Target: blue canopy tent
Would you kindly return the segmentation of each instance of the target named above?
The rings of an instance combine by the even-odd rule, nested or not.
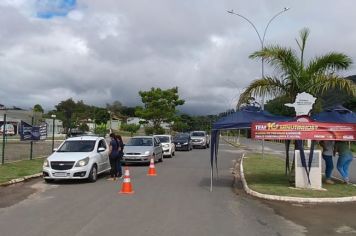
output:
[[[356,123],[356,113],[349,110],[341,106],[337,106],[332,108],[326,109],[322,112],[314,115],[312,117],[313,120],[321,122],[326,122],[345,123]]]
[[[251,123],[259,121],[265,122],[274,121],[290,121],[294,119],[293,117],[276,116],[269,113],[270,112],[260,110],[252,109],[250,110],[248,107],[243,110],[238,111],[227,116],[223,117],[214,123],[212,127],[211,136],[211,151],[210,155],[211,159],[211,184],[210,191],[212,191],[213,172],[214,164],[214,159],[215,161],[216,172],[218,173],[217,164],[217,158],[219,142],[219,136],[220,130],[239,129],[247,129],[251,128]]]
[[[211,151],[210,155],[211,159],[211,186],[210,191],[212,191],[213,176],[214,160],[215,160],[216,171],[218,174],[217,163],[217,158],[219,142],[219,134],[220,130],[239,129],[246,129],[251,128],[251,123],[259,121],[263,122],[278,121],[294,121],[296,117],[291,117],[277,116],[273,115],[266,111],[256,110],[255,109],[251,110],[246,109],[244,110],[238,111],[220,119],[216,122],[213,125],[211,133]],[[353,112],[341,106],[337,106],[324,110],[326,111],[311,116],[312,119],[319,122],[347,123],[356,123],[356,113]],[[287,155],[286,160],[286,171],[289,166],[289,159],[288,154],[290,141],[286,143],[286,151]],[[299,149],[303,150],[302,149],[302,145],[299,144]],[[311,148],[314,149],[314,143]],[[307,169],[307,166],[304,167]]]

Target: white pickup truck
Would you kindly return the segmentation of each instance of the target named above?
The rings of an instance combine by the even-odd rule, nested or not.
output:
[[[206,131],[194,131],[189,135],[191,135],[192,143],[194,148],[199,147],[204,149],[209,147],[210,143],[210,139]]]

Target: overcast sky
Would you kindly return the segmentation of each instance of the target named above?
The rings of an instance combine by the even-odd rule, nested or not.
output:
[[[238,16],[229,14],[225,10],[232,10],[252,20],[261,35],[269,19],[285,7],[292,8],[272,21],[266,35],[265,44],[279,44],[297,49],[295,39],[302,27],[308,27],[311,31],[307,47],[307,58],[333,51],[347,53],[355,62],[356,58],[356,1],[352,0],[264,0],[153,0],[0,0],[0,104],[28,109],[39,103],[47,110],[51,110],[61,101],[72,97],[75,101],[82,100],[87,104],[102,106],[117,100],[128,106],[141,105],[138,90],[147,90],[153,87],[170,88],[178,85],[180,97],[187,101],[179,110],[193,114],[215,114],[235,106],[240,92],[252,81],[260,77],[261,65],[259,61],[248,59],[249,54],[261,48],[256,32],[248,22]],[[350,70],[343,72],[343,76],[356,74],[356,68],[353,64]],[[268,74],[274,72],[267,69]]]

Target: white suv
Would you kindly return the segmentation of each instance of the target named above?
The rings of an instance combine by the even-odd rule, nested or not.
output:
[[[193,147],[200,147],[205,148],[209,147],[210,143],[210,139],[206,132],[204,131],[193,131],[192,133],[191,131],[191,136]]]
[[[96,182],[98,174],[109,171],[111,169],[108,154],[109,148],[104,138],[92,136],[82,136],[80,137],[68,138],[43,162],[43,177],[46,182],[51,182],[57,179],[87,179],[91,182]]]

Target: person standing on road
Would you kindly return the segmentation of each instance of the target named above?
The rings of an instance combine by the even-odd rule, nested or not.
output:
[[[117,172],[118,178],[122,178],[122,168],[121,161],[123,158],[123,154],[124,144],[121,136],[119,135],[116,136],[119,143],[119,157],[117,163]]]
[[[116,180],[117,176],[117,163],[119,159],[119,148],[120,150],[119,142],[114,133],[111,133],[110,136],[111,140],[109,146],[109,158],[111,169],[110,174],[110,178],[107,180]]]
[[[349,168],[351,163],[353,159],[353,155],[351,151],[348,146],[347,142],[343,141],[337,141],[335,144],[334,154],[335,153],[337,152],[339,156],[337,163],[337,168],[344,181],[344,183],[348,184],[350,183],[349,176]]]
[[[334,184],[334,181],[332,180],[331,179],[332,172],[334,167],[333,163],[333,159],[334,149],[335,142],[330,140],[324,140],[320,142],[321,147],[323,148],[322,152],[322,156],[325,162],[325,179],[326,177],[325,183],[328,184]]]

